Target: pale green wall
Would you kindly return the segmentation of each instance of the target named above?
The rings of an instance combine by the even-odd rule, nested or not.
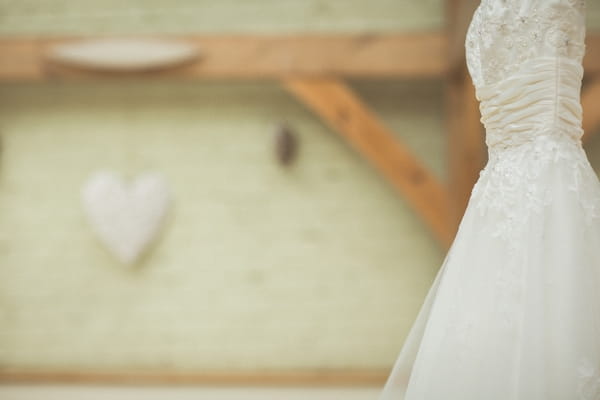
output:
[[[0,357],[7,364],[124,365],[134,360],[154,366],[166,363],[192,368],[262,367],[385,367],[390,364],[443,256],[420,222],[380,177],[321,122],[274,84],[133,82],[4,86],[0,99],[0,128],[4,145],[0,191],[1,246],[0,291],[2,298]],[[163,240],[140,271],[125,271],[115,265],[90,234],[79,206],[79,188],[92,171],[106,166],[131,175],[149,169],[162,171],[171,181],[177,201]],[[395,84],[385,89],[378,85],[360,85],[361,92],[385,109],[384,101],[397,108],[390,116],[390,123],[419,147],[440,136],[439,88],[434,84]],[[282,120],[288,120],[301,137],[302,152],[297,165],[287,172],[273,162],[271,144],[273,125]]]
[[[0,34],[43,33],[47,34],[70,33],[134,33],[229,32],[261,32],[278,33],[301,32],[345,32],[368,31],[424,30],[437,29],[442,23],[441,0],[280,0],[125,0],[56,0],[52,1],[24,0],[13,1],[0,0]]]
[[[437,30],[443,27],[443,0],[230,0],[105,0],[101,1],[91,0],[0,0],[0,34],[8,35],[41,33],[46,34],[148,33],[217,32],[267,32],[271,33],[306,32],[409,31]],[[600,0],[587,0],[589,28],[600,29]]]
[[[416,216],[382,179],[321,122],[273,83],[128,82],[62,83],[3,85],[0,89],[0,134],[3,144],[0,179],[0,365],[122,366],[139,365],[193,368],[390,367],[444,255]],[[441,1],[360,0],[298,1],[281,0],[211,1],[138,1],[21,1],[0,1],[0,33],[4,35],[33,34],[160,32],[307,32],[425,30],[439,29],[442,23]],[[107,167],[132,175],[149,169],[162,171],[171,182],[176,202],[163,238],[141,269],[131,272],[118,267],[95,240],[85,222],[79,202],[80,187],[92,171]],[[415,82],[352,82],[355,88],[440,178],[444,176],[444,143],[442,124],[442,83],[419,81]],[[297,131],[301,140],[300,162],[287,172],[272,162],[271,143],[274,124],[286,119]],[[600,165],[600,139],[589,146],[595,166]],[[600,21],[597,4],[588,2],[592,18]]]

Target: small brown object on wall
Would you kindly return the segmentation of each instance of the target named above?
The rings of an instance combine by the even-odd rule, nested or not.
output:
[[[298,137],[288,124],[282,123],[278,125],[275,134],[275,154],[280,165],[285,166],[291,165],[297,157],[298,149]]]

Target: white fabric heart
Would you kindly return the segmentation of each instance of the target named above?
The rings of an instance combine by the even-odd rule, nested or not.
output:
[[[162,176],[154,173],[144,173],[128,184],[116,173],[108,171],[101,171],[93,175],[84,185],[82,191],[82,197],[84,210],[94,231],[115,257],[124,264],[134,264],[153,241],[157,237],[170,204],[170,191],[166,181]]]

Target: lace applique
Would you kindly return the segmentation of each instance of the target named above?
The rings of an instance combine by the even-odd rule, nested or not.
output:
[[[534,144],[534,153],[530,155],[527,149],[529,144],[503,150],[501,154],[490,153],[490,158],[487,165],[480,173],[480,177],[472,191],[472,200],[482,217],[490,212],[495,212],[497,222],[494,226],[490,226],[490,234],[495,237],[503,239],[511,244],[510,249],[515,250],[518,243],[517,235],[527,223],[528,215],[533,212],[539,213],[545,205],[551,204],[551,197],[549,188],[544,188],[538,183],[540,172],[544,166],[553,157],[552,153],[557,151],[556,146],[541,142]]]
[[[489,226],[488,234],[506,241],[511,254],[515,253],[530,221],[531,214],[540,214],[546,206],[552,204],[552,189],[541,175],[550,168],[550,164],[558,162],[565,166],[571,184],[568,188],[577,195],[586,223],[590,225],[600,218],[600,192],[595,184],[597,179],[580,144],[568,137],[539,135],[533,142],[491,153],[489,161],[485,168],[480,172],[480,176],[472,191],[471,200],[482,216],[493,213],[496,223]]]
[[[482,0],[473,17],[466,39],[467,64],[482,105],[482,120],[486,125],[486,139],[489,149],[489,160],[473,190],[472,200],[481,214],[495,213],[494,224],[490,224],[488,233],[507,242],[510,250],[515,250],[534,213],[540,214],[546,206],[552,204],[552,183],[543,175],[560,159],[572,191],[576,193],[586,222],[590,223],[600,217],[600,195],[596,177],[578,140],[582,133],[579,97],[582,71],[581,64],[585,51],[585,5],[583,0]]]
[[[556,0],[532,1],[526,7],[521,0],[482,0],[473,17],[465,40],[467,65],[474,83],[478,87],[501,80],[517,71],[524,61],[540,56],[565,56],[577,61],[582,61],[585,51],[585,5],[584,0]],[[539,8],[536,3],[541,3]]]

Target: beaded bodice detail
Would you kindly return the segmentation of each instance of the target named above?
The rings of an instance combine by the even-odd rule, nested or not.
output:
[[[474,187],[453,243],[409,335],[380,400],[483,400],[600,400],[600,301],[598,273],[600,262],[600,184],[582,145],[582,108],[580,99],[585,48],[585,0],[482,0],[472,18],[465,41],[467,64],[479,102],[489,158]]]
[[[580,223],[583,230],[600,223],[600,186],[581,144],[582,131],[582,109],[580,99],[583,70],[582,63],[585,51],[585,0],[482,0],[474,14],[465,41],[467,65],[480,102],[481,120],[485,127],[489,159],[473,189],[470,204],[487,223],[481,225],[481,233],[491,235],[506,246],[507,262],[497,272],[496,282],[498,302],[507,321],[512,321],[522,306],[519,299],[523,292],[522,270],[514,259],[524,244],[543,238],[544,227],[539,225],[548,223],[546,216],[569,215]],[[590,362],[589,355],[582,352],[578,357],[575,374],[578,387],[568,398],[580,400],[600,400],[600,367]],[[560,198],[573,195],[572,210],[560,209]]]
[[[539,132],[560,131],[577,140],[582,136],[581,123],[582,113],[580,101],[581,81],[583,77],[582,61],[585,51],[585,5],[583,0],[482,0],[474,15],[467,34],[466,45],[467,65],[481,103],[482,121],[487,129],[487,143],[490,148],[519,144],[535,139]]]
[[[584,0],[482,0],[474,15],[466,37],[466,53],[467,65],[475,86],[480,87],[498,82],[518,72],[526,62],[540,58],[566,58],[576,63],[581,63],[585,52],[585,7]]]
[[[580,96],[583,73],[582,61],[585,53],[585,0],[482,0],[474,14],[465,41],[467,64],[480,104],[481,120],[485,126],[489,160],[473,190],[472,201],[482,214],[496,213],[496,224],[488,227],[495,236],[505,238],[512,248],[519,245],[519,234],[525,234],[531,212],[539,212],[553,201],[544,175],[558,163],[563,173],[569,175],[569,189],[574,191],[579,198],[588,224],[600,218],[600,197],[596,185],[585,185],[580,182],[596,180],[581,144],[582,128],[582,111]]]

